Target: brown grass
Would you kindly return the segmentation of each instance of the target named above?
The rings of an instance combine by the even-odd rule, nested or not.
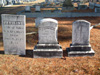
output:
[[[63,58],[59,59],[60,58],[50,58],[52,59],[44,58],[33,58],[32,59],[33,55],[32,51],[35,45],[37,44],[38,40],[38,34],[30,35],[29,34],[26,38],[26,51],[27,55],[23,57],[22,56],[14,55],[5,55],[4,53],[2,31],[1,22],[0,25],[0,75],[100,75],[100,26],[98,26],[95,28],[94,28],[91,30],[90,43],[95,52],[95,56],[91,57],[67,57],[66,52],[66,48],[69,47],[69,46],[72,41],[71,39],[72,35],[72,22],[79,19],[83,19],[88,21],[91,22],[92,25],[96,24],[100,22],[100,17],[82,17],[80,18],[53,18],[57,20],[58,20],[59,24],[58,25],[58,40],[63,49],[64,53],[64,54]],[[31,32],[36,31],[37,33],[38,29],[36,28],[35,27],[35,23],[34,23],[35,18],[27,18],[26,30],[27,32]],[[9,12],[8,10],[4,9],[6,10],[0,11],[0,12],[7,13],[14,13],[18,10],[19,11],[23,9],[21,6],[22,9],[18,9],[17,7],[12,8],[9,8]],[[13,10],[12,9],[14,9],[16,8],[16,10]],[[13,11],[11,12],[10,12],[10,10],[11,10]]]

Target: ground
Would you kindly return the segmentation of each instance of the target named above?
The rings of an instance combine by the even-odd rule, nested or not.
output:
[[[83,17],[79,18],[53,18],[57,20],[58,20],[59,24],[58,25],[58,40],[60,45],[62,46],[63,50],[63,58],[49,58],[51,59],[45,58],[33,58],[32,59],[33,55],[32,51],[35,45],[37,44],[38,40],[38,34],[28,35],[26,37],[26,51],[27,55],[26,56],[10,55],[6,55],[4,54],[3,39],[2,34],[2,30],[1,21],[0,24],[0,75],[100,75],[100,26],[98,26],[92,29],[91,32],[90,39],[90,43],[92,47],[95,52],[95,56],[91,57],[87,56],[88,57],[67,57],[67,54],[66,49],[72,42],[72,23],[77,20],[82,19],[89,21],[93,25],[100,23],[100,17]],[[18,13],[18,11],[23,10],[25,5],[21,5],[17,6],[13,6],[8,8],[8,7],[1,9],[0,10],[0,14],[8,14],[6,13],[12,14],[16,14],[16,10]],[[26,27],[26,32],[37,32],[38,30],[39,29],[35,28],[35,18],[27,18]]]

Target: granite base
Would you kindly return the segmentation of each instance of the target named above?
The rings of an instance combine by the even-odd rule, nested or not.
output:
[[[33,57],[36,58],[62,58],[63,56],[63,51],[60,45],[58,44],[37,44],[34,49],[33,52]]]
[[[68,57],[72,57],[81,56],[94,56],[95,52],[94,51],[91,47],[90,45],[82,45],[84,46],[80,45],[78,46],[69,46],[71,47],[66,49],[68,53]]]

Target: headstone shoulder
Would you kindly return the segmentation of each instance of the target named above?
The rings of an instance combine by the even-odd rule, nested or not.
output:
[[[40,20],[40,25],[38,26],[43,26],[42,23],[49,22],[55,23],[55,26],[58,26],[58,21],[54,19],[48,18]]]
[[[91,24],[91,23],[85,20],[77,20],[73,22],[73,25],[77,25],[77,23],[84,23],[90,26]]]

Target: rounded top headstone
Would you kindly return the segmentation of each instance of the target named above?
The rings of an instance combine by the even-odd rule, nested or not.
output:
[[[40,22],[40,23],[49,22],[53,22],[58,24],[58,21],[54,19],[50,18],[44,18],[46,19],[42,19]]]
[[[74,22],[73,23],[72,30],[73,28],[72,33],[72,44],[75,45],[89,45],[90,37],[90,27],[91,23],[85,20],[78,20]]]
[[[91,25],[91,23],[85,20],[77,20],[73,22],[73,24],[80,23],[86,23],[87,25]]]
[[[57,37],[58,21],[57,20],[50,18],[44,18],[46,19],[42,19],[40,22],[39,26],[38,26],[39,40],[39,44],[58,44]]]

